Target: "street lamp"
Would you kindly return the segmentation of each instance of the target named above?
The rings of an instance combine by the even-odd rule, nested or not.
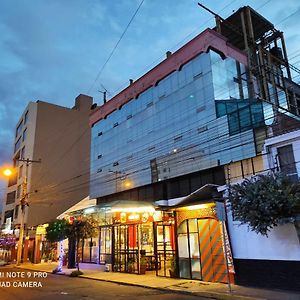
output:
[[[28,167],[30,163],[39,163],[42,161],[41,160],[19,159],[16,160],[23,162],[26,162],[26,167],[25,174],[22,185],[22,194],[20,200],[21,211],[20,222],[19,236],[18,245],[17,256],[17,260],[16,264],[19,265],[21,261],[23,245],[24,231],[25,207],[28,206],[28,194],[27,190],[28,176]],[[16,171],[12,168],[8,167],[2,169],[2,174],[7,177],[8,177],[12,176],[15,172]]]
[[[9,177],[13,174],[13,170],[9,168],[5,168],[2,173],[3,173],[4,176]]]

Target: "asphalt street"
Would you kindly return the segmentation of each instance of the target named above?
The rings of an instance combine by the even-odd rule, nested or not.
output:
[[[9,267],[0,267],[0,299],[3,300],[57,300],[72,300],[79,299],[88,300],[99,299],[103,300],[136,299],[142,300],[144,299],[165,300],[169,299],[176,300],[186,300],[207,299],[201,297],[162,291],[138,287],[122,285],[80,278],[71,278],[67,276],[59,275],[54,275],[40,272],[36,272]]]

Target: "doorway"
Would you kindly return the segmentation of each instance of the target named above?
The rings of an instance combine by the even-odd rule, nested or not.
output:
[[[156,239],[156,244],[155,242],[156,247],[155,251],[156,271],[156,276],[170,277],[170,271],[174,262],[176,258],[175,245],[175,241],[174,224],[159,222],[155,223]]]
[[[112,231],[113,227],[111,226],[101,226],[100,229],[100,240],[99,245],[100,243],[99,252],[99,264],[105,265],[106,264],[112,264]]]
[[[87,263],[98,263],[99,259],[99,242],[98,238],[87,238],[83,240],[82,257],[82,262]]]
[[[179,275],[181,278],[196,279],[212,282],[227,282],[226,266],[223,248],[220,225],[219,221],[209,218],[204,219],[188,219],[183,221],[179,226],[177,231],[179,264]]]
[[[137,273],[138,271],[138,248],[137,237],[138,231],[137,224],[127,224],[125,225],[116,225],[113,227],[114,255],[113,266],[114,264],[114,271],[120,272],[124,272]]]

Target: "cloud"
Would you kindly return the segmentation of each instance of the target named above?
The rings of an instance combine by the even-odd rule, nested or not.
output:
[[[30,100],[43,100],[69,107],[73,106],[74,98],[80,93],[86,93],[93,82],[100,68],[104,63],[139,4],[140,0],[101,1],[97,0],[43,0],[37,1],[1,0],[0,27],[0,165],[8,160],[11,155],[14,141],[14,128],[21,114]],[[90,92],[99,103],[103,97],[98,92],[101,82],[111,93],[122,87],[128,86],[128,78],[136,79],[164,58],[167,50],[174,51],[194,36],[209,26],[214,26],[214,19],[212,15],[198,6],[196,1],[146,0],[135,18],[106,68]],[[298,0],[291,0],[283,2],[279,0],[272,0],[258,11],[274,24],[289,15],[299,7]],[[254,0],[225,2],[216,0],[204,0],[203,3],[226,18],[240,6],[251,5],[254,9],[267,3]],[[284,29],[289,54],[299,49],[299,13],[279,25],[280,29]]]

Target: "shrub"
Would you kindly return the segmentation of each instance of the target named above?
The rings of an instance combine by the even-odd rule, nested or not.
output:
[[[294,223],[300,212],[300,187],[299,182],[293,183],[289,177],[278,173],[277,174],[265,175],[259,175],[250,179],[246,179],[241,183],[229,186],[229,192],[228,199],[231,205],[233,211],[234,219],[241,222],[241,224],[248,224],[251,229],[257,233],[267,236],[268,232],[274,227],[286,223]]]
[[[84,274],[83,273],[82,271],[75,270],[77,271],[72,271],[72,274],[71,272],[70,277],[77,277]]]

